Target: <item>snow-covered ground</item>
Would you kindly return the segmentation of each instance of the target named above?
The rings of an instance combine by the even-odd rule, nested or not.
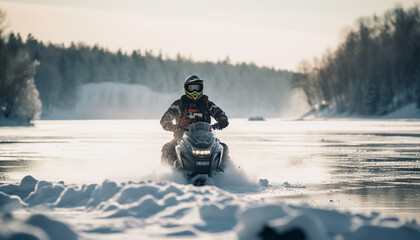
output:
[[[227,169],[225,173],[209,179],[209,186],[197,187],[187,184],[181,175],[160,167],[160,148],[171,135],[162,131],[157,120],[145,120],[37,121],[34,127],[0,128],[0,164],[2,185],[0,189],[0,239],[119,239],[271,239],[340,239],[420,239],[420,226],[415,222],[420,220],[420,184],[418,175],[420,159],[420,121],[287,121],[275,119],[259,122],[249,122],[243,119],[233,119],[228,129],[217,133],[218,137],[230,146],[230,153],[235,164]]]
[[[118,183],[106,180],[101,184],[77,185],[44,181],[39,181],[27,175],[19,185],[8,185],[0,187],[0,205],[3,214],[0,227],[0,237],[6,239],[77,239],[77,234],[80,238],[93,239],[161,239],[167,237],[175,238],[230,239],[359,239],[420,239],[420,226],[414,222],[408,223],[399,222],[397,218],[381,218],[376,212],[369,216],[355,215],[345,212],[319,209],[308,206],[294,206],[281,203],[264,203],[263,199],[257,200],[248,197],[233,194],[214,186],[197,187],[170,182],[143,181]],[[34,238],[22,238],[31,234]],[[51,219],[53,218],[61,219],[61,222]]]

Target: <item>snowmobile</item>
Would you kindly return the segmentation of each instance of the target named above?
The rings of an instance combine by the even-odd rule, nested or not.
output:
[[[213,129],[218,129],[217,123],[212,125],[206,122],[196,122],[184,128],[185,132],[184,135],[175,148],[177,160],[174,163],[174,167],[185,174],[192,184],[200,186],[205,184],[206,178],[212,176],[218,172],[222,172],[228,158],[227,153],[227,146],[223,144],[216,138],[212,132]]]

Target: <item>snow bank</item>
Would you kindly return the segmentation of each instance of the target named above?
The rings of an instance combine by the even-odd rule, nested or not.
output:
[[[402,223],[394,218],[383,219],[373,212],[372,216],[353,215],[349,213],[343,213],[333,210],[318,209],[305,206],[290,206],[281,204],[271,205],[253,207],[245,210],[239,216],[239,222],[236,228],[238,234],[238,238],[242,240],[253,239],[293,239],[297,240],[302,239],[312,240],[341,239],[347,240],[354,239],[362,240],[377,239],[385,240],[398,239],[420,239],[420,226],[414,222],[410,223]]]
[[[252,239],[346,239],[420,239],[420,226],[415,223],[403,223],[393,218],[383,218],[374,213],[370,216],[357,215],[330,210],[319,209],[306,206],[293,206],[280,203],[274,204],[266,204],[261,200],[254,200],[244,195],[235,194],[213,186],[198,187],[170,182],[145,181],[121,183],[106,181],[100,184],[79,185],[38,181],[27,175],[20,184],[0,186],[0,207],[2,215],[0,222],[0,239],[76,239],[77,236],[73,229],[83,238],[100,239],[102,234],[118,234],[113,238],[154,238],[159,239],[169,236],[178,237],[213,237],[221,239],[236,237],[243,240]],[[24,218],[13,218],[14,211],[24,214]],[[54,220],[50,217],[60,220],[65,220],[67,224]],[[269,186],[268,181],[263,179],[261,182]],[[15,208],[8,207],[12,203]],[[41,208],[43,213],[38,213]]]
[[[0,186],[0,239],[31,240],[73,240],[77,239],[77,235],[68,225],[50,218],[42,214],[31,214],[24,219],[14,217],[11,211],[20,208],[27,207],[33,205],[49,203],[57,194],[54,195],[57,191],[55,184],[43,181],[38,181],[30,176],[25,176],[18,185],[12,184]]]
[[[34,214],[27,218],[23,220],[15,217],[10,213],[2,213],[0,220],[0,239],[9,240],[74,240],[78,239],[77,234],[67,225],[61,222],[52,219],[44,215],[40,214]]]
[[[25,198],[27,196],[34,190],[36,185],[38,181],[31,176],[25,176],[21,181],[19,185],[9,184],[11,185],[0,186],[0,192],[3,193],[11,195],[15,195],[21,198]]]

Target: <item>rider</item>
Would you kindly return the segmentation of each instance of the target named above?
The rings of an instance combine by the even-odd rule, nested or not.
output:
[[[217,120],[216,129],[222,129],[228,126],[228,119],[224,112],[210,100],[208,100],[208,96],[203,95],[203,79],[201,79],[195,75],[191,75],[185,79],[184,84],[185,95],[181,96],[181,98],[175,101],[163,115],[160,122],[163,128],[168,131],[172,131],[174,134],[174,139],[164,145],[162,149],[162,163],[169,163],[171,166],[176,159],[175,145],[176,147],[178,141],[182,138],[184,131],[183,129],[189,125],[196,122],[211,122],[211,117]],[[227,144],[221,143],[224,148],[224,152],[227,154]],[[174,119],[177,124],[172,124]]]

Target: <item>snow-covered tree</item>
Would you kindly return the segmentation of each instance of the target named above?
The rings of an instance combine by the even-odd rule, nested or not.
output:
[[[42,104],[39,98],[39,94],[34,82],[34,78],[29,78],[31,79],[27,79],[21,90],[16,98],[15,106],[13,110],[9,115],[9,119],[13,119],[22,120],[28,122],[35,119],[39,119],[41,112],[42,108]]]
[[[11,34],[6,42],[1,36],[0,39],[0,118],[24,122],[29,122],[40,117],[42,105],[40,100],[38,91],[34,83],[34,75],[37,62],[30,59],[29,55],[24,49],[19,35],[17,36]],[[0,10],[0,24],[5,17]]]

